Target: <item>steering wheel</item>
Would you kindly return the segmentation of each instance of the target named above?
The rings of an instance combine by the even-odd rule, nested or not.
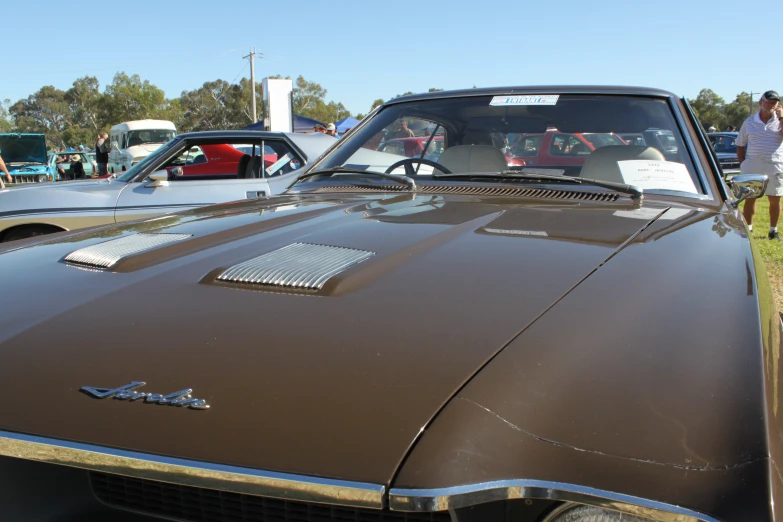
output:
[[[417,175],[413,168],[413,164],[416,163],[427,165],[437,169],[446,174],[452,174],[452,172],[444,166],[434,161],[421,158],[406,158],[393,164],[386,169],[385,173],[389,174],[397,168],[404,165],[405,171],[405,175],[409,177]]]

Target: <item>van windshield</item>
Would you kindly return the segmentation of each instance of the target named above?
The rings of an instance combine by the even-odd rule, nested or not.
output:
[[[137,146],[148,143],[154,143],[158,144],[165,143],[173,139],[175,135],[175,131],[162,129],[153,129],[149,130],[137,130],[128,132],[127,141],[127,147]]]

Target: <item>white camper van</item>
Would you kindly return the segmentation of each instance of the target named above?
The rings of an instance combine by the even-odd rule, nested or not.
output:
[[[125,122],[112,126],[110,135],[111,151],[109,155],[109,172],[121,172],[123,168],[128,169],[167,142],[174,138],[176,134],[176,129],[172,121],[147,119]]]

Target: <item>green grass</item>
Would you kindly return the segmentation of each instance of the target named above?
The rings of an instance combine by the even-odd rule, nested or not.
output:
[[[752,235],[765,263],[774,295],[777,303],[778,311],[783,312],[783,242],[779,241],[770,241],[767,237],[769,230],[769,199],[765,197],[757,199],[756,210],[753,220],[753,230]],[[783,234],[783,217],[778,224],[779,229]]]

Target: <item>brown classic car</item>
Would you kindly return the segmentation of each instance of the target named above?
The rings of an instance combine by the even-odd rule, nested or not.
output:
[[[632,88],[535,87],[440,92],[399,98],[380,107],[315,163],[282,195],[213,206],[150,219],[5,243],[0,251],[0,393],[0,519],[11,521],[409,522],[770,521],[783,519],[781,329],[766,274],[736,204],[764,193],[766,177],[746,174],[723,182],[717,160],[685,99],[659,90]],[[550,127],[566,133],[639,133],[651,128],[670,131],[677,145],[676,156],[648,145],[606,145],[588,153],[583,164],[509,169],[502,149],[509,136],[544,132]],[[427,130],[445,146],[437,160],[384,153],[383,145],[404,122]]]

